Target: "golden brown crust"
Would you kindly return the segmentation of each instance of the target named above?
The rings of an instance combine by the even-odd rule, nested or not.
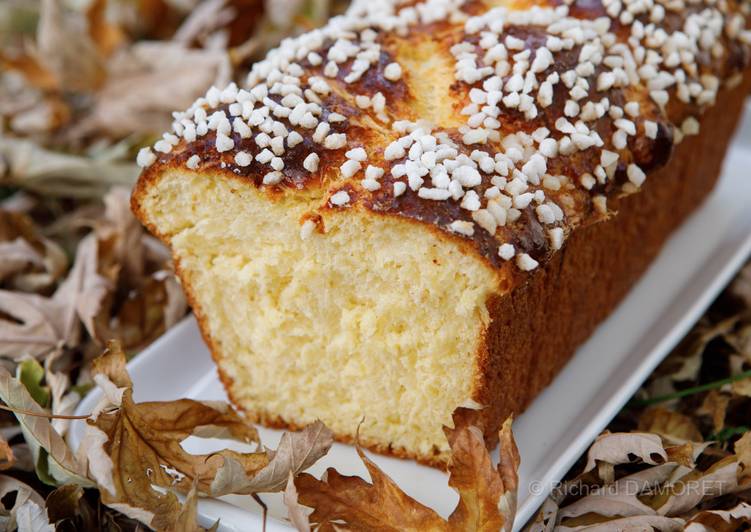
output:
[[[702,134],[687,140],[678,147],[675,156],[644,189],[641,194],[622,198],[616,206],[617,215],[606,222],[593,225],[576,233],[545,267],[532,274],[528,282],[504,296],[495,298],[490,302],[491,324],[486,334],[486,343],[480,354],[476,402],[489,405],[486,414],[486,433],[489,443],[496,443],[498,429],[507,416],[520,414],[552,380],[568,361],[577,347],[587,339],[601,321],[611,313],[650,264],[674,229],[709,195],[719,175],[727,146],[743,109],[745,99],[751,90],[751,75],[747,75],[744,83],[733,90],[723,92],[720,107],[706,114],[702,122]],[[667,200],[672,208],[667,210],[662,207]]]

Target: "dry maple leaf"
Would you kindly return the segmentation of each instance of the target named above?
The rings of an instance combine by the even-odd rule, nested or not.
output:
[[[455,428],[445,428],[452,453],[448,468],[449,474],[449,485],[459,493],[459,503],[447,522],[431,509],[417,502],[405,493],[365,455],[358,444],[356,449],[371,477],[371,484],[357,476],[344,476],[329,467],[321,481],[308,474],[301,474],[295,482],[301,504],[315,509],[308,519],[322,528],[333,527],[337,529],[414,531],[435,530],[495,531],[510,528],[513,523],[515,508],[515,493],[518,481],[517,473],[519,457],[511,431],[511,421],[507,420],[500,431],[501,459],[498,467],[494,468],[480,429],[470,424],[473,417],[473,411],[461,408],[456,410],[453,417]]]
[[[224,403],[206,403],[185,399],[175,401],[135,403],[132,396],[132,384],[125,368],[125,357],[117,342],[111,342],[106,352],[93,363],[92,373],[99,384],[107,381],[114,389],[120,389],[119,405],[103,412],[93,421],[89,421],[89,437],[99,435],[98,442],[89,442],[86,451],[92,476],[96,478],[105,504],[158,529],[173,527],[178,519],[180,506],[176,496],[170,491],[161,493],[153,489],[152,485],[187,492],[195,481],[200,491],[207,492],[223,458],[229,456],[243,466],[246,475],[251,476],[265,466],[269,460],[265,452],[245,453],[225,450],[209,455],[195,455],[185,452],[180,443],[190,436],[209,437],[226,437],[247,443],[257,441],[257,432]]]

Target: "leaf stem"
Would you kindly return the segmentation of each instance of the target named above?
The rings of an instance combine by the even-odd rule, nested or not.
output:
[[[751,369],[733,376],[704,384],[688,388],[668,394],[647,399],[629,401],[625,408],[635,408],[648,406],[684,397],[719,388],[725,385],[751,377]]]
[[[38,417],[43,417],[51,419],[60,419],[75,420],[88,419],[92,417],[92,414],[75,416],[73,415],[66,415],[52,414],[36,412],[31,411],[22,409],[14,408],[4,405],[0,405],[0,410],[10,411],[14,413],[19,414]]]

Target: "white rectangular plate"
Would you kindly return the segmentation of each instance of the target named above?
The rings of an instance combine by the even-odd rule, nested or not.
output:
[[[664,357],[694,323],[751,253],[751,107],[725,162],[724,175],[717,189],[700,209],[675,233],[655,262],[624,301],[581,348],[554,381],[515,422],[514,431],[521,453],[519,508],[515,525],[517,529],[530,518],[552,488]],[[137,400],[170,400],[185,397],[207,400],[226,399],[214,366],[193,319],[189,318],[164,335],[129,364]],[[446,474],[410,461],[375,455],[372,459],[412,497],[446,516],[450,514],[459,498],[448,486]],[[205,499],[199,503],[200,524],[209,526],[221,518],[221,530],[261,530],[261,508],[248,497],[229,496],[221,500]],[[335,444],[329,454],[310,471],[318,476],[329,466],[345,474],[367,475],[352,446]],[[269,507],[268,531],[289,530],[280,494],[261,496]],[[189,452],[210,452],[228,446],[241,449],[237,444],[191,438],[183,444]],[[94,391],[78,407],[77,414],[91,412],[100,395]],[[275,448],[281,431],[260,429],[263,443]],[[70,433],[71,444],[76,448],[83,431],[83,422],[75,422]]]

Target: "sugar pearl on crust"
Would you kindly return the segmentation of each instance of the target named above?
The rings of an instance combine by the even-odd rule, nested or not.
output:
[[[640,167],[635,164],[629,164],[627,168],[627,176],[630,182],[634,184],[636,187],[640,187],[644,182],[646,178],[646,174],[644,172]]]
[[[156,156],[149,147],[145,147],[140,149],[137,155],[136,161],[138,165],[143,168],[150,166],[155,162],[157,158]]]
[[[474,224],[471,222],[459,220],[455,220],[449,224],[449,229],[454,232],[466,236],[473,236],[474,232]]]
[[[303,162],[303,168],[310,172],[316,172],[318,169],[320,159],[317,153],[313,152],[306,157]]]
[[[384,76],[387,80],[392,81],[398,81],[402,75],[402,71],[401,66],[397,63],[389,63],[384,69]]]
[[[394,197],[396,197],[400,196],[405,192],[407,188],[406,183],[405,183],[401,181],[396,181],[393,185],[393,191]]]
[[[345,190],[340,190],[331,196],[330,201],[333,205],[340,206],[347,204],[351,200],[349,195]]]
[[[218,152],[223,152],[231,150],[234,148],[234,142],[231,138],[226,135],[222,133],[217,133],[216,138],[215,145]]]
[[[264,175],[263,180],[263,185],[275,185],[281,182],[284,176],[280,171],[273,171]]]
[[[540,264],[529,255],[525,253],[521,253],[516,256],[516,263],[519,268],[524,271],[530,271],[536,268]]]
[[[504,243],[499,246],[498,254],[502,259],[507,261],[512,259],[515,255],[515,249],[513,245],[508,243]]]
[[[349,178],[355,175],[361,168],[361,163],[356,160],[348,159],[341,165],[340,169],[341,173],[344,178]]]

